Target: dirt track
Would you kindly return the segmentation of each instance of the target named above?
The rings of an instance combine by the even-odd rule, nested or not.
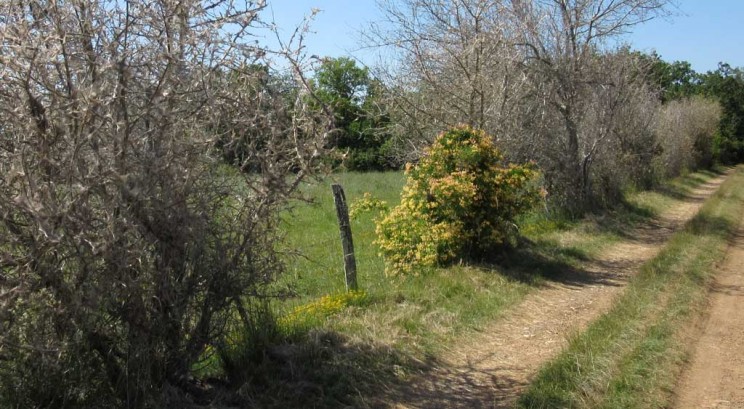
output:
[[[594,319],[606,311],[640,265],[654,256],[674,232],[695,214],[704,200],[715,191],[726,176],[721,176],[697,188],[680,203],[653,221],[630,232],[629,238],[604,251],[596,260],[586,263],[581,271],[567,274],[565,279],[556,281],[534,293],[500,320],[473,337],[458,344],[441,358],[437,367],[415,378],[404,386],[395,387],[380,396],[380,405],[399,409],[412,408],[505,408],[512,407],[541,365],[554,356],[565,346],[568,336],[583,329]],[[744,385],[740,378],[739,385]]]
[[[694,348],[690,364],[680,379],[677,390],[677,400],[673,407],[681,409],[694,408],[739,409],[744,408],[744,218],[728,251],[726,259],[721,267],[711,291],[709,312],[702,326],[703,331]]]

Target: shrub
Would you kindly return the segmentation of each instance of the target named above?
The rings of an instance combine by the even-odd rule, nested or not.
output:
[[[258,295],[282,268],[277,249],[277,216],[304,176],[313,172],[332,121],[300,103],[265,105],[256,99],[269,97],[234,85],[260,83],[262,72],[249,65],[266,66],[266,53],[248,37],[265,2],[195,1],[164,0],[157,2],[82,0],[34,3],[34,7],[12,2],[0,2],[0,183],[0,407],[121,408],[185,407],[182,401],[204,401],[212,396],[191,374],[208,347],[227,337],[226,329],[244,303]],[[245,159],[256,172],[232,175],[223,169],[212,149],[216,140],[239,142],[238,129],[264,136],[260,144],[246,144]],[[303,66],[294,60],[287,67]]]
[[[718,102],[702,97],[694,97],[669,102],[661,108],[656,132],[662,151],[656,162],[662,177],[675,177],[686,171],[690,171],[711,166],[713,162],[713,152],[714,138],[721,115],[721,108]]]
[[[403,190],[401,204],[393,209],[377,225],[378,243],[387,262],[387,273],[414,272],[420,267],[428,267],[447,263],[460,258],[480,257],[510,242],[516,233],[515,218],[533,206],[540,199],[540,191],[536,182],[537,172],[533,164],[517,165],[504,165],[502,154],[494,146],[491,138],[483,132],[462,125],[440,134],[418,164],[406,166],[407,183]]]

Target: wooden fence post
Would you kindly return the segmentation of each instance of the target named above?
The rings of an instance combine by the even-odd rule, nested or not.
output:
[[[344,258],[344,267],[347,291],[350,290],[357,291],[356,265],[351,229],[349,220],[348,209],[344,192],[342,186],[338,184],[332,184],[332,188],[338,221],[339,222],[340,234]]]

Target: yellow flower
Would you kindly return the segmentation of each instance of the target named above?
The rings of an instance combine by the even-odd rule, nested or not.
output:
[[[286,315],[280,317],[279,321],[280,325],[287,327],[295,326],[299,323],[306,322],[311,319],[320,319],[325,318],[341,311],[346,308],[349,304],[358,303],[364,300],[367,296],[365,292],[361,291],[352,291],[331,295],[325,295],[310,303],[296,307]]]

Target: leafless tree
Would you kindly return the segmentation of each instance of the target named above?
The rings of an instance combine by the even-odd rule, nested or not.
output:
[[[558,114],[560,126],[544,136],[560,141],[553,146],[558,149],[555,165],[559,167],[555,186],[562,195],[564,204],[574,203],[580,209],[592,204],[593,191],[590,169],[600,145],[609,143],[612,138],[612,130],[617,130],[616,115],[603,115],[603,121],[597,122],[587,117],[587,113],[596,112],[596,94],[606,94],[607,88],[622,91],[629,85],[642,85],[641,81],[629,84],[627,79],[641,77],[614,64],[599,68],[596,63],[611,60],[601,58],[609,44],[634,26],[666,12],[668,0],[539,0],[531,1],[513,0],[511,4],[511,18],[516,29],[515,44],[524,50],[526,71],[546,108]],[[611,70],[623,69],[630,76],[621,81]],[[621,109],[630,102],[616,98],[617,104],[612,104],[613,109]]]
[[[515,48],[508,43],[509,28],[499,14],[504,12],[504,2],[500,0],[409,0],[397,1],[378,1],[386,20],[375,24],[364,35],[369,46],[385,47],[387,54],[397,58],[394,64],[379,66],[376,72],[391,87],[393,112],[400,127],[398,131],[410,144],[403,147],[415,150],[421,142],[429,142],[438,131],[463,123],[501,136],[506,121],[514,120],[513,110],[519,105],[513,102],[524,79],[516,67]]]
[[[175,0],[21,0],[0,2],[0,307],[0,404],[21,407],[163,407],[172,396],[200,397],[189,372],[207,345],[221,338],[227,321],[246,312],[240,305],[281,269],[274,250],[276,211],[311,169],[331,123],[325,116],[304,109],[309,93],[301,90],[291,102],[249,89],[265,71],[255,66],[289,67],[300,90],[305,84],[299,42],[307,29],[303,25],[279,51],[258,47],[252,32],[265,26],[258,17],[266,2]],[[253,172],[237,174],[223,171],[212,152],[215,140],[236,138],[241,128],[263,135],[260,153],[253,144]],[[279,57],[286,62],[271,65]]]
[[[604,160],[612,153],[609,147],[621,141],[620,113],[631,109],[629,104],[646,102],[642,94],[653,92],[644,86],[642,69],[622,50],[615,50],[612,42],[634,26],[666,12],[667,0],[407,0],[380,2],[387,21],[372,28],[369,43],[393,47],[392,55],[397,58],[391,82],[400,121],[405,125],[401,134],[411,141],[424,140],[443,128],[462,122],[483,129],[495,136],[514,159],[535,159],[544,168],[554,201],[580,211],[593,204],[597,191],[592,183],[592,169],[598,162],[600,152],[605,151]],[[617,65],[621,59],[627,66]]]
[[[573,109],[578,112],[570,123],[575,134],[579,161],[569,160],[574,157],[567,148],[572,146],[566,124],[565,112],[550,102],[558,100],[553,81],[537,79],[531,81],[533,103],[525,114],[534,120],[524,122],[524,131],[505,141],[508,152],[520,158],[537,160],[545,173],[548,190],[560,206],[569,210],[582,211],[591,206],[610,205],[617,202],[623,188],[630,186],[647,187],[652,179],[651,160],[658,151],[654,131],[658,103],[655,91],[648,86],[645,78],[648,67],[626,48],[594,54],[587,59],[582,67],[584,81],[579,98],[574,101]]]

